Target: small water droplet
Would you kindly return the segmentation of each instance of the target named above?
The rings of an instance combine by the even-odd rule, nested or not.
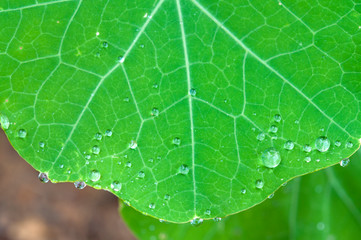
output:
[[[269,195],[268,198],[268,199],[272,199],[274,197],[274,193],[273,193]]]
[[[117,62],[118,61],[120,63],[124,63],[125,59],[123,56],[118,56]]]
[[[150,203],[149,206],[150,209],[155,209],[155,204],[154,203]]]
[[[167,194],[164,196],[164,200],[168,201],[169,199],[170,201],[170,196],[171,195]]]
[[[281,115],[277,114],[274,116],[274,121],[279,123],[279,121],[280,123],[282,119]]]
[[[340,141],[338,139],[335,143],[336,148],[337,147],[340,147],[342,145]]]
[[[125,102],[129,102],[130,101],[129,97],[126,97],[122,100]]]
[[[256,180],[255,185],[256,188],[261,189],[263,188],[264,184],[265,183],[261,180]]]
[[[293,150],[294,148],[294,143],[290,140],[289,140],[284,144],[284,148],[287,150]]]
[[[0,117],[0,124],[2,128],[2,129],[7,130],[9,128],[10,124],[9,120],[7,116],[1,114]]]
[[[216,217],[212,219],[214,220],[212,221],[217,222],[219,222],[223,219],[219,217]]]
[[[117,192],[121,190],[122,186],[122,184],[120,182],[116,181],[115,181],[111,183],[111,189],[112,189]]]
[[[140,48],[144,48],[145,46],[146,45],[142,44],[141,43]]]
[[[98,132],[99,133],[96,133],[94,138],[99,141],[101,141],[103,136],[102,135],[102,134]]]
[[[306,156],[304,160],[308,163],[311,162],[312,158],[311,160],[311,157],[307,156],[307,158]]]
[[[327,137],[323,136],[322,136],[318,138],[317,138],[315,142],[315,148],[320,152],[324,152],[328,151],[328,148],[329,150],[331,144],[330,141]]]
[[[281,161],[281,157],[279,152],[274,148],[268,148],[263,152],[261,157],[264,165],[268,168],[273,168],[277,167],[280,163]]]
[[[45,147],[45,143],[41,141],[39,143],[39,147],[43,149]]]
[[[159,110],[157,108],[153,108],[151,114],[153,116],[159,116]]]
[[[295,122],[295,124],[299,124],[299,120],[295,120],[294,124]]]
[[[38,177],[41,182],[44,183],[48,183],[49,181],[49,179],[46,173],[41,173],[43,172],[39,173]]]
[[[63,169],[64,167],[63,163],[62,165],[61,163],[59,166],[60,169]]]
[[[131,141],[129,145],[129,148],[134,150],[135,149],[136,149],[138,145],[136,141],[132,140]]]
[[[138,175],[138,179],[139,178],[143,179],[145,177],[145,173],[143,171],[139,171]]]
[[[193,226],[198,226],[202,224],[203,223],[203,219],[196,217],[194,218],[190,221],[190,224]]]
[[[197,93],[195,89],[193,88],[192,87],[189,91],[189,94],[194,97],[194,95],[195,97]]]
[[[346,147],[348,148],[352,148],[353,147],[353,143],[349,141],[349,142],[346,143]]]
[[[112,136],[113,132],[109,129],[105,131],[105,136],[110,137]]]
[[[20,129],[18,132],[18,137],[23,139],[26,138],[27,134],[27,131],[23,129]]]
[[[154,162],[153,158],[150,158],[148,161],[148,162],[153,163]]]
[[[269,128],[269,132],[273,133],[277,133],[278,129],[278,127],[274,125],[273,125]]]
[[[259,133],[257,136],[257,140],[259,141],[263,141],[265,138],[265,134],[263,133]]]
[[[91,157],[91,155],[87,154],[85,156],[86,161],[87,159],[88,161]]]
[[[104,47],[102,48],[108,48],[109,45],[108,42],[103,42],[102,46]]]
[[[156,89],[160,86],[156,83],[154,83],[153,86],[154,89]]]
[[[127,162],[125,165],[127,166],[125,167],[131,168],[132,167],[132,163],[131,162]]]
[[[340,161],[340,166],[345,167],[350,163],[350,159],[347,158]]]
[[[209,209],[207,209],[204,214],[208,216],[211,215],[211,210]]]
[[[184,164],[180,166],[179,169],[179,173],[183,175],[187,175],[189,172],[189,167],[186,165]]]
[[[101,176],[100,172],[96,170],[92,170],[89,174],[89,179],[94,182],[99,181],[99,180],[101,177]]]
[[[181,143],[181,139],[176,137],[176,138],[173,139],[173,144],[179,146]]]
[[[84,189],[86,187],[86,183],[82,181],[76,181],[78,182],[74,182],[75,189],[76,188],[81,190]]]
[[[303,151],[307,153],[311,152],[312,150],[311,146],[310,146],[306,144],[306,145],[303,146]]]
[[[96,145],[92,147],[92,152],[93,154],[98,155],[100,152],[100,148]]]
[[[241,193],[244,194],[246,194],[247,190],[246,192],[246,189],[241,189]]]

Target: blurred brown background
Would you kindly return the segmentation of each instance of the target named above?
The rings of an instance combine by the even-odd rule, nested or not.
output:
[[[134,237],[122,220],[118,213],[118,207],[117,198],[108,192],[102,191],[98,191],[89,187],[82,190],[75,189],[74,185],[70,183],[54,184],[50,183],[44,184],[39,181],[37,176],[38,172],[36,171],[17,154],[8,141],[3,131],[0,129],[0,240],[112,240],[134,240]]]

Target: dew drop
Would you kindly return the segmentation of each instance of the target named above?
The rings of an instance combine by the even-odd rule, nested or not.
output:
[[[89,174],[89,179],[94,182],[99,181],[99,180],[101,176],[100,172],[96,170],[92,170]]]
[[[109,45],[108,42],[103,42],[102,46],[104,47],[102,48],[108,48]]]
[[[136,141],[132,140],[131,141],[129,145],[129,148],[134,150],[135,149],[136,149],[138,145]]]
[[[64,167],[63,163],[62,165],[61,163],[59,166],[60,169],[63,169]]]
[[[310,161],[311,163],[312,158],[311,160],[311,157],[307,156],[306,158],[305,156],[305,160],[304,158],[305,162],[309,163]]]
[[[92,152],[93,154],[98,155],[100,152],[100,148],[96,145],[92,147]]]
[[[20,129],[18,132],[18,137],[23,139],[26,138],[27,134],[27,131],[23,129]]]
[[[259,141],[263,141],[265,138],[265,134],[263,133],[259,133],[257,136],[257,140]]]
[[[150,163],[153,163],[154,162],[153,158],[151,158],[147,161]]]
[[[157,108],[153,108],[151,114],[153,116],[159,116],[159,110]]]
[[[244,194],[246,194],[247,190],[246,192],[246,189],[241,189],[241,193]]]
[[[264,182],[261,180],[257,180],[255,183],[255,187],[259,189],[262,189],[264,185]]]
[[[154,203],[150,203],[149,206],[150,209],[155,209],[155,204]]]
[[[217,222],[219,222],[223,219],[219,217],[216,217],[212,219],[214,220],[212,221]]]
[[[74,182],[75,189],[76,188],[81,190],[84,189],[86,187],[86,183],[82,181],[76,181],[78,182]]]
[[[122,100],[125,102],[129,102],[130,101],[129,97],[126,97]]]
[[[179,173],[183,175],[187,175],[189,172],[189,167],[186,165],[184,164],[180,166],[179,169]]]
[[[349,142],[346,143],[346,147],[348,148],[352,148],[353,147],[353,143],[349,141]]]
[[[145,177],[145,173],[143,171],[139,171],[138,175],[138,179],[139,178],[143,179]]]
[[[190,221],[190,224],[193,226],[198,226],[202,224],[203,223],[203,219],[201,218],[196,217],[194,218]]]
[[[177,137],[173,139],[173,144],[178,146],[182,143],[181,142],[180,138],[177,138]]]
[[[112,189],[117,192],[121,190],[122,186],[122,184],[120,182],[116,181],[115,181],[111,183],[111,189]]]
[[[105,136],[110,137],[112,136],[113,132],[109,129],[105,131]]]
[[[7,130],[9,128],[10,124],[8,117],[4,115],[0,115],[0,124],[2,128],[2,129]]]
[[[307,153],[311,152],[312,149],[311,146],[310,146],[306,144],[306,145],[303,146],[303,151]]]
[[[210,216],[211,215],[211,211],[212,210],[208,209],[204,212],[205,215]]]
[[[272,125],[269,130],[269,132],[273,133],[277,133],[278,129],[278,127],[274,125]]]
[[[91,157],[91,155],[87,154],[85,156],[86,161],[87,159],[88,161]]]
[[[268,199],[272,199],[274,197],[274,193],[273,193],[269,195],[268,198]]]
[[[127,166],[125,167],[131,168],[132,167],[132,163],[131,162],[127,162],[125,165]]]
[[[345,167],[350,163],[350,159],[347,158],[340,161],[340,166]]]
[[[164,200],[168,201],[169,199],[170,201],[170,196],[171,195],[167,194],[164,196]]]
[[[39,143],[39,147],[43,149],[45,147],[45,143],[41,141]]]
[[[49,179],[46,173],[41,173],[43,172],[39,173],[38,177],[41,182],[44,183],[48,183],[49,181]]]
[[[98,132],[99,133],[96,133],[94,138],[99,141],[101,141],[103,136],[102,135],[102,134]]]
[[[293,150],[294,148],[294,143],[290,140],[289,140],[284,144],[284,148],[287,150]]]
[[[195,97],[197,93],[195,89],[193,88],[189,90],[189,94],[194,97],[194,95]]]
[[[338,139],[335,143],[336,148],[337,147],[340,147],[342,145],[340,141]]]
[[[125,59],[123,56],[118,56],[117,62],[118,61],[120,63],[124,63]]]
[[[279,123],[279,121],[280,123],[282,119],[281,115],[277,114],[274,116],[274,121]]]
[[[323,136],[322,136],[318,138],[317,138],[315,142],[315,148],[320,152],[324,152],[328,151],[328,148],[329,150],[331,144],[330,141],[327,137]]]
[[[268,148],[263,152],[261,157],[264,165],[268,168],[273,168],[277,167],[280,163],[281,161],[281,157],[279,152],[274,148]]]

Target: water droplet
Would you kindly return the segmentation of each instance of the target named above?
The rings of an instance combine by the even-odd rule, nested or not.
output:
[[[154,203],[150,203],[149,206],[150,209],[155,209],[155,204]]]
[[[153,158],[150,158],[148,161],[148,162],[153,163],[154,162]]]
[[[110,137],[112,136],[113,132],[109,129],[105,131],[105,136]]]
[[[186,165],[184,164],[180,166],[179,169],[179,173],[183,175],[187,175],[189,172],[189,167]]]
[[[60,169],[63,169],[64,167],[63,163],[62,165],[61,163],[59,166]]]
[[[153,86],[153,88],[157,89],[159,86],[157,83],[154,83]]]
[[[265,134],[263,133],[259,133],[257,137],[258,142],[259,141],[263,141],[265,138]]]
[[[170,201],[170,196],[171,195],[167,194],[164,196],[164,200],[168,201],[169,199]]]
[[[146,45],[142,44],[141,43],[140,48],[144,48],[145,46]]]
[[[246,192],[246,189],[241,189],[241,193],[244,194],[246,194],[247,190]]]
[[[177,138],[177,137],[173,139],[173,144],[179,146],[181,142],[180,138]]]
[[[269,132],[273,133],[277,133],[278,129],[278,127],[274,125],[273,125],[269,128]]]
[[[284,144],[284,148],[287,150],[293,150],[294,148],[294,143],[290,140],[289,140]]]
[[[94,138],[99,141],[101,141],[103,136],[102,135],[102,134],[98,132],[99,133],[96,133]]]
[[[84,189],[86,187],[86,183],[82,181],[76,181],[78,182],[74,182],[75,189],[76,188],[81,190]]]
[[[210,214],[211,216],[211,210],[209,209],[207,209],[204,214],[209,216]]]
[[[274,197],[274,193],[273,193],[269,195],[268,198],[268,199],[272,199]]]
[[[308,163],[311,162],[312,158],[311,160],[311,157],[307,156],[307,158],[306,156],[304,160]]]
[[[277,114],[274,116],[274,121],[279,123],[279,121],[280,123],[282,119],[281,115]]]
[[[100,152],[100,148],[96,145],[92,147],[92,152],[93,154],[98,155]]]
[[[0,115],[0,124],[2,128],[2,129],[7,130],[9,128],[10,124],[8,117],[4,115]]]
[[[153,116],[159,116],[159,110],[157,108],[153,108],[151,114]]]
[[[138,175],[138,179],[139,178],[143,179],[145,177],[145,173],[143,171],[139,171]]]
[[[42,148],[46,147],[45,146],[45,143],[41,141],[39,143],[39,147]]]
[[[194,95],[195,97],[197,93],[195,89],[193,88],[192,87],[189,91],[189,94],[194,97]]]
[[[330,149],[330,144],[331,144],[329,139],[327,137],[323,136],[322,136],[318,138],[317,138],[315,142],[315,148],[320,152],[324,152],[328,151],[329,147]]]
[[[259,189],[262,189],[264,185],[264,182],[261,180],[257,180],[255,183],[255,187]]]
[[[273,168],[277,167],[280,163],[281,161],[281,157],[279,152],[274,148],[268,148],[263,152],[261,157],[264,165],[269,168]]]
[[[122,100],[125,102],[129,102],[130,101],[129,97],[126,97]]]
[[[138,145],[136,141],[132,140],[131,141],[129,145],[129,148],[134,150],[135,149],[136,149]]]
[[[98,181],[99,180],[101,176],[100,172],[96,170],[92,170],[89,174],[89,179],[94,182]]]
[[[104,48],[108,48],[109,45],[108,42],[103,42],[103,44],[102,44]]]
[[[342,145],[340,141],[338,139],[335,143],[336,148],[337,147],[340,147]]]
[[[27,131],[23,129],[20,129],[18,132],[18,137],[24,139],[27,135]]]
[[[353,147],[353,143],[349,141],[349,142],[346,143],[346,147],[348,148],[352,148]]]
[[[41,182],[44,183],[48,183],[49,181],[49,179],[46,173],[41,173],[43,172],[39,173],[38,177]]]
[[[214,220],[212,221],[217,222],[219,222],[223,219],[219,217],[216,217],[212,219]]]
[[[294,124],[295,122],[295,124],[299,124],[299,120],[295,120]]]
[[[203,219],[196,217],[194,218],[190,221],[190,224],[194,226],[198,226],[203,223]]]
[[[340,161],[340,166],[345,167],[349,164],[350,161],[351,160],[347,158]]]
[[[306,144],[306,145],[303,146],[303,151],[307,153],[311,152],[312,150],[311,146],[310,146]]]
[[[131,168],[132,167],[132,163],[131,162],[127,162],[125,165],[127,166],[125,167]]]
[[[86,161],[87,159],[88,161],[91,157],[91,155],[87,154],[85,156]]]
[[[117,192],[121,190],[122,186],[122,184],[120,182],[116,181],[115,181],[111,183],[111,189],[112,189]]]
[[[119,63],[123,63],[125,60],[126,59],[122,56],[118,56],[117,62],[118,60]]]

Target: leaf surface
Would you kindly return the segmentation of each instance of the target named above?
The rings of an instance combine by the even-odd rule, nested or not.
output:
[[[33,0],[1,0],[0,25],[5,26],[0,32],[0,108],[2,125],[15,149],[36,169],[47,174],[53,182],[82,181],[93,187],[109,190],[142,212],[174,222],[185,222],[198,217],[205,218],[221,217],[247,209],[262,201],[282,184],[292,178],[330,166],[357,151],[361,134],[360,110],[361,88],[360,39],[360,6],[351,0],[322,1],[300,0],[271,1],[165,0],[82,0],[37,1]]]
[[[359,150],[351,159],[349,166],[345,168],[335,166],[310,175],[303,176],[293,180],[275,193],[274,197],[251,209],[223,219],[219,222],[207,221],[196,227],[189,224],[176,224],[164,222],[162,223],[158,220],[141,214],[130,207],[123,206],[119,209],[121,215],[135,235],[141,240],[162,239],[160,240],[197,239],[211,240],[222,239],[267,239],[271,240],[288,239],[354,239],[361,235],[361,181],[358,176],[361,170],[361,153]]]

